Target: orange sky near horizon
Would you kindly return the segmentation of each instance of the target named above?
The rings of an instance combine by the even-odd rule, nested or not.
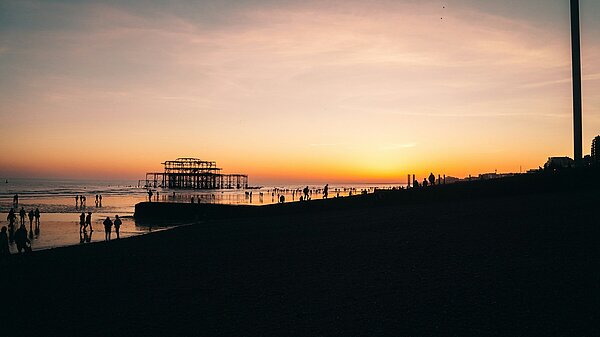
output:
[[[343,2],[293,1],[272,2],[259,0],[235,2],[181,2],[180,6],[120,4],[102,1],[66,2],[2,2],[0,12],[0,178],[22,177],[92,179],[143,179],[145,172],[162,170],[161,162],[186,156],[216,161],[225,173],[248,173],[251,186],[274,183],[405,182],[408,173],[423,177],[431,173],[460,177],[488,172],[517,172],[541,166],[549,156],[572,156],[572,119],[569,18],[568,0],[490,1],[456,0],[442,8],[440,1],[347,1]],[[590,152],[591,139],[600,133],[600,18],[600,3],[582,0],[582,37],[584,113],[584,155]]]

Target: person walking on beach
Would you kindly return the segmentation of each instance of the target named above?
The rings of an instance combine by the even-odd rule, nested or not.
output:
[[[30,222],[29,237],[31,240],[33,237],[33,230],[32,226],[33,226],[34,215],[34,211],[32,210],[30,210],[28,214],[29,222]]]
[[[80,227],[80,232],[84,230],[85,226],[86,215],[83,211],[80,215],[79,219],[81,220],[79,221]]]
[[[15,232],[15,242],[17,246],[17,250],[20,254],[23,251],[27,252],[27,243],[31,243],[27,236],[27,231],[25,225],[21,225],[19,229]]]
[[[102,207],[102,196],[100,193],[99,198],[99,207]]]
[[[79,201],[79,195],[77,195],[75,196],[76,204],[76,209],[78,207]]]
[[[328,198],[328,193],[329,189],[328,184],[326,184],[323,191],[323,198],[326,199]]]
[[[16,218],[17,217],[13,208],[11,208],[8,215],[7,216],[7,221],[9,221],[8,230],[9,228],[9,242],[12,243],[14,242],[14,237]]]
[[[7,234],[7,228],[8,227],[4,226],[1,228],[0,235],[0,260],[1,260],[10,255],[9,246],[9,240]]]
[[[13,205],[14,207],[18,207],[18,194],[15,194],[13,198]]]
[[[34,214],[37,228],[38,226],[39,228],[40,222],[40,213],[39,208],[36,208]]]
[[[93,232],[91,216],[92,214],[92,212],[88,212],[88,213],[85,219],[85,228],[90,227],[90,231]]]
[[[304,200],[308,200],[309,194],[309,188],[307,185],[303,190],[304,196]]]
[[[109,217],[105,217],[107,218],[103,221],[103,223],[105,230],[105,239],[106,241],[110,241],[111,232],[111,228],[113,224]]]
[[[117,239],[120,239],[120,227],[122,224],[122,222],[118,215],[115,215],[114,226]]]
[[[95,207],[98,207],[99,198],[97,193],[95,196]]]
[[[21,225],[25,225],[25,222],[26,212],[23,207],[22,207],[20,211],[19,210],[20,222]]]
[[[148,193],[149,202],[153,201],[152,200],[152,196],[153,194],[151,190],[149,188],[147,193]]]
[[[31,230],[34,218],[34,211],[32,210],[31,209],[28,213],[28,217],[30,224],[30,230]]]

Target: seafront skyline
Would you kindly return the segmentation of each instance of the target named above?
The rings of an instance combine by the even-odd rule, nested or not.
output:
[[[461,177],[487,172],[516,172],[541,166],[549,156],[572,155],[570,26],[568,1],[449,1],[301,2],[288,1],[196,2],[155,3],[3,1],[0,6],[0,114],[2,118],[0,172],[3,177],[27,177],[138,180],[145,172],[158,170],[165,159],[188,156],[217,161],[231,172],[248,173],[251,184],[286,182],[404,182],[409,172],[422,177],[432,172]],[[600,40],[600,3],[581,0],[583,86],[583,151],[588,155],[591,141],[600,131]]]

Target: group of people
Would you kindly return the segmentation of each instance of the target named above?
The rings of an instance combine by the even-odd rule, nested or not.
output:
[[[436,185],[436,178],[434,174],[430,173],[429,177],[423,179],[422,183],[418,183],[420,182],[413,176],[413,188],[423,187],[432,186]],[[438,175],[437,182],[437,184],[441,184],[444,183],[445,185],[446,178],[445,174],[443,180],[442,179],[440,175]]]
[[[0,233],[0,255],[5,255],[9,254],[8,244],[15,242],[19,253],[26,252],[31,250],[31,240],[34,232],[33,225],[35,220],[35,232],[38,236],[40,229],[40,213],[39,208],[26,212],[23,206],[20,210],[18,213],[20,222],[19,228],[15,230],[17,222],[17,214],[14,208],[11,208],[7,216],[8,226],[3,226]],[[28,217],[30,226],[29,231],[28,231],[25,224]],[[14,199],[18,200],[18,196],[16,194]]]
[[[105,233],[105,240],[109,241],[111,238],[112,228],[114,225],[115,232],[118,240],[120,237],[120,228],[122,224],[122,220],[120,219],[118,215],[115,215],[115,219],[113,222],[108,216],[103,222]],[[87,215],[83,212],[79,216],[80,222],[79,220],[80,230],[80,238],[83,234],[87,234],[87,229],[89,225],[90,232],[93,232],[92,219],[92,212],[88,212]]]
[[[86,201],[87,203],[87,199],[85,195],[77,195],[75,196],[76,204],[76,208],[81,207],[81,208],[85,208],[87,206]],[[95,197],[95,207],[102,207],[102,198],[103,198],[101,194],[96,194]]]
[[[14,233],[13,238],[12,238],[16,244],[18,253],[27,252],[31,251],[31,242],[28,236],[28,232],[25,225],[21,225]],[[3,226],[0,231],[0,257],[4,257],[10,255],[9,246],[10,239],[8,234],[8,230],[6,226]]]

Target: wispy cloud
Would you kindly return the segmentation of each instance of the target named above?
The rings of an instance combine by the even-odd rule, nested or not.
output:
[[[397,150],[402,149],[413,148],[417,146],[417,143],[413,142],[412,143],[408,143],[392,144],[386,144],[381,147],[382,150]]]

